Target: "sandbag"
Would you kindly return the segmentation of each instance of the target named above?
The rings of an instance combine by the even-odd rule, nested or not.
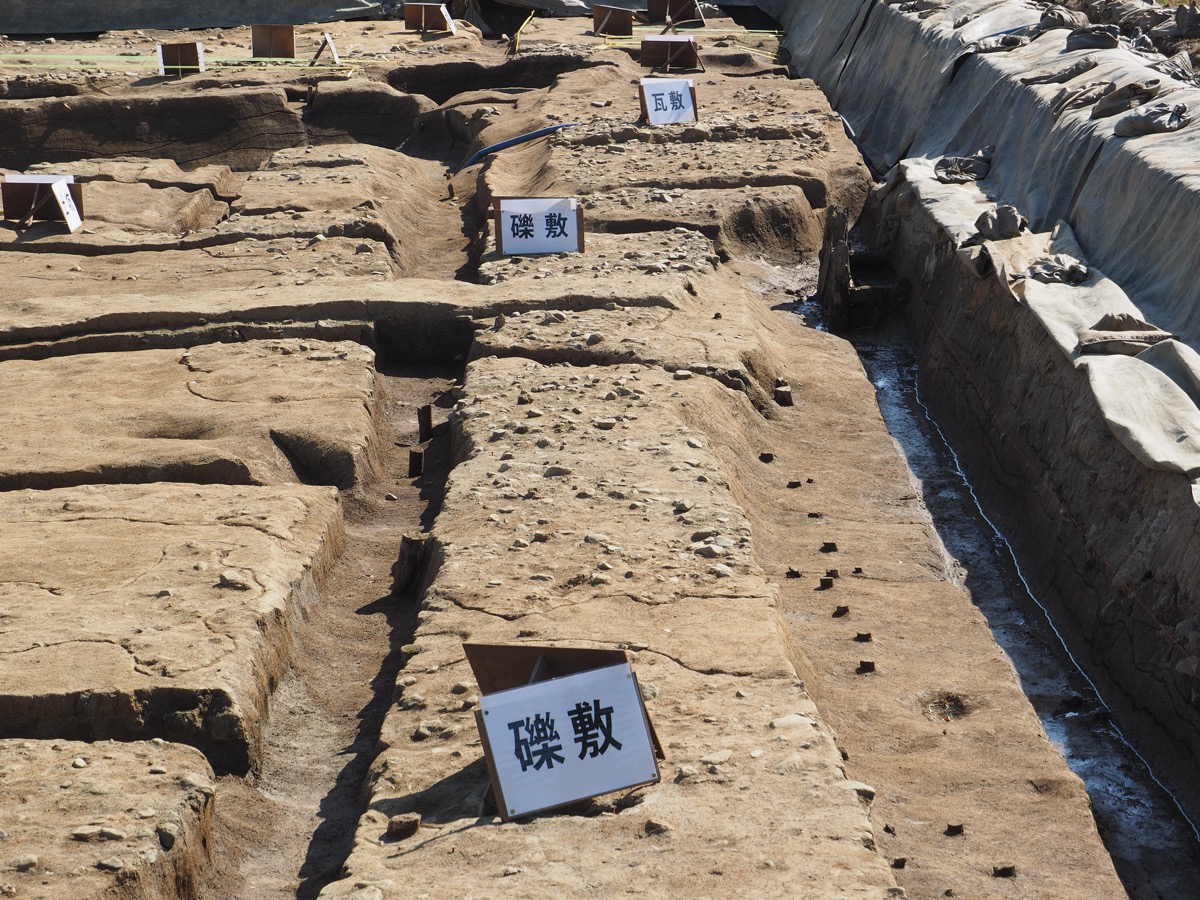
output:
[[[1006,52],[1028,45],[1030,39],[1022,35],[1010,34],[1001,36],[985,38],[969,45],[968,52],[983,53]]]
[[[1175,24],[1182,38],[1200,38],[1200,12],[1197,8],[1195,0],[1193,0],[1188,7],[1180,6],[1175,10]]]
[[[1160,103],[1142,107],[1118,121],[1114,129],[1114,134],[1119,137],[1134,137],[1150,134],[1176,132],[1191,122],[1186,104]]]
[[[1114,354],[1134,356],[1158,342],[1170,339],[1174,336],[1128,313],[1105,314],[1092,328],[1083,330],[1079,338],[1079,353],[1084,354]]]
[[[989,146],[967,157],[944,157],[935,164],[935,176],[938,181],[945,184],[964,184],[978,181],[986,178],[991,168],[995,146]]]
[[[1092,109],[1091,118],[1096,119],[1109,117],[1131,110],[1148,102],[1157,96],[1161,88],[1161,82],[1157,79],[1146,79],[1148,80],[1131,82],[1121,86],[1103,96]]]
[[[1093,55],[1089,55],[1077,61],[1067,68],[1058,72],[1051,72],[1040,75],[1024,77],[1019,80],[1026,85],[1040,84],[1065,83],[1094,68],[1097,64],[1097,58]]]
[[[1021,215],[1017,209],[1010,205],[1002,205],[992,210],[986,211],[977,218],[975,225],[980,238],[991,241],[1004,240],[1016,237],[1028,228],[1028,219]]]
[[[1184,50],[1164,61],[1155,64],[1150,67],[1181,82],[1195,86],[1200,86],[1200,82],[1191,62],[1190,55]]]
[[[1066,41],[1065,50],[1070,51],[1085,49],[1113,49],[1119,46],[1120,40],[1120,31],[1116,25],[1091,25],[1071,31]]]
[[[1063,6],[1055,4],[1042,11],[1040,23],[1043,30],[1048,30],[1065,28],[1073,30],[1088,26],[1090,21],[1085,13],[1070,10]]]
[[[1089,273],[1088,267],[1079,260],[1067,254],[1060,253],[1034,261],[1021,277],[1029,278],[1044,283],[1059,283],[1073,285],[1079,285],[1087,280]]]
[[[1082,109],[1093,105],[1102,98],[1116,89],[1115,83],[1110,81],[1088,82],[1077,88],[1064,90],[1052,101],[1052,109],[1056,118],[1060,116],[1067,110]]]

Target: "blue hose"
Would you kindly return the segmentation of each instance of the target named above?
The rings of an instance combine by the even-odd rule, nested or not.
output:
[[[576,126],[582,123],[565,123],[550,126],[509,139],[484,148],[472,155],[457,171],[472,166],[484,157],[496,152],[551,134],[561,129]]]

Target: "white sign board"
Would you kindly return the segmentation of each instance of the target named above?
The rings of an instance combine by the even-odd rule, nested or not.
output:
[[[581,210],[575,198],[515,198],[500,199],[496,222],[498,251],[503,254],[513,255],[582,252],[584,245]]]
[[[698,119],[695,100],[694,81],[687,79],[644,78],[639,82],[643,105],[650,125],[685,123],[695,123]]]
[[[506,819],[556,807],[598,795],[660,780],[655,752],[637,681],[628,662],[485,695],[481,700],[479,717],[496,782],[497,800]]]
[[[51,174],[47,175],[35,174],[28,174],[13,173],[4,176],[5,182],[13,184],[53,184],[59,182],[70,183],[74,183],[75,179],[74,175],[67,175]]]
[[[68,183],[65,179],[51,183],[50,187],[68,229],[72,234],[82,226],[82,219],[71,196]]]

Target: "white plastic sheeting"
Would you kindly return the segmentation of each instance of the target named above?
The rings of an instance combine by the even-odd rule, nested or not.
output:
[[[1013,204],[1029,217],[1035,229],[1047,230],[1060,218],[1071,224],[1088,257],[1121,285],[1149,320],[1200,347],[1200,182],[1200,121],[1173,133],[1130,138],[1113,136],[1119,116],[1092,121],[1088,107],[1054,116],[1053,102],[1063,89],[1097,81],[1163,80],[1158,100],[1184,104],[1200,115],[1200,91],[1148,68],[1150,61],[1124,48],[1065,52],[1067,29],[1049,31],[1013,51],[965,56],[973,42],[1037,23],[1041,10],[1017,0],[959,0],[925,18],[875,0],[759,0],[759,5],[783,24],[797,71],[818,81],[847,121],[876,170],[885,171],[903,157],[965,156],[994,143],[994,165],[979,189],[993,201]],[[1098,65],[1065,85],[1024,85],[1020,77],[1064,69],[1090,53]]]

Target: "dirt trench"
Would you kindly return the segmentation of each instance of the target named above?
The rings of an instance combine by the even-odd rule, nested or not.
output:
[[[513,92],[475,70],[474,92],[437,110],[376,80],[341,92],[346,103],[369,97],[400,117],[394,132],[360,109],[342,131],[327,119],[312,147],[284,127],[236,148],[273,162],[252,170],[213,237],[179,234],[142,259],[86,234],[59,264],[49,241],[20,259],[23,295],[9,362],[39,362],[61,327],[71,349],[137,350],[143,340],[174,349],[266,339],[279,359],[337,366],[301,380],[324,387],[355,355],[325,338],[370,342],[378,359],[369,387],[345,378],[342,407],[371,410],[374,446],[363,452],[343,418],[305,439],[318,451],[326,439],[361,452],[363,478],[337,494],[345,548],[320,576],[321,596],[279,643],[259,762],[250,776],[216,779],[213,850],[201,896],[406,896],[413,878],[449,895],[526,890],[592,891],[606,849],[666,895],[702,880],[710,891],[826,895],[1011,895],[1012,883],[1065,896],[1120,896],[1081,789],[1046,742],[1008,665],[943,561],[852,351],[828,335],[799,329],[790,314],[745,292],[766,269],[754,257],[782,250],[776,226],[811,242],[828,211],[859,206],[866,186],[861,164],[823,100],[735,45],[704,84],[727,110],[679,142],[630,125],[632,61],[620,50],[583,72],[556,47],[579,38],[560,22],[529,34],[551,48],[542,78]],[[509,640],[585,641],[624,647],[652,677],[651,713],[671,737],[668,779],[660,787],[515,824],[501,824],[487,807],[470,709],[460,641],[474,632]],[[586,258],[503,258],[494,252],[480,211],[491,197],[518,189],[586,194],[592,247]],[[557,451],[550,435],[569,436],[589,405],[609,404],[592,429],[637,437],[557,467],[581,482],[560,496],[550,475],[526,492],[519,473]],[[583,108],[595,111],[587,124],[454,179],[452,198],[444,175],[471,149]],[[389,583],[402,535],[438,528],[440,561],[424,574],[425,592],[393,596]],[[247,381],[192,348],[173,363],[189,370],[188,392],[244,404]],[[554,607],[531,614],[501,586],[543,548],[562,553],[534,583],[553,585]],[[58,325],[37,287],[48,265],[62,292],[108,284],[101,310]],[[318,468],[288,470],[275,441],[254,446],[244,423],[236,444],[211,451],[254,458],[283,481],[322,481]],[[707,524],[675,512],[645,527],[665,491],[697,491],[723,515]],[[430,402],[437,414],[421,477],[405,477],[416,442],[416,408]],[[946,660],[910,649],[949,616],[961,656]],[[657,574],[610,535],[616,522],[655,560],[664,534],[682,540]],[[248,90],[292,123],[307,93],[262,86]],[[387,830],[389,815],[415,809],[425,816],[416,844],[401,845]],[[656,184],[664,159],[680,171],[719,171],[671,192]],[[679,434],[690,435],[680,463],[647,468]],[[276,406],[320,400],[284,383],[268,392]],[[786,98],[795,105],[783,123],[761,124],[758,111]],[[827,538],[840,540],[849,570],[828,576]],[[605,610],[582,625],[561,617],[575,603]],[[170,256],[172,250],[206,254],[203,274]],[[831,599],[852,596],[852,619],[830,616]],[[626,467],[669,488],[620,484]],[[880,663],[877,678],[853,674],[867,651]],[[215,588],[244,590],[237,572],[221,570]],[[354,138],[405,139],[407,154]],[[789,264],[811,267],[811,247],[794,246]],[[968,840],[954,842],[939,815],[965,826]],[[608,596],[616,563],[628,592]],[[193,146],[183,163],[222,159]],[[640,444],[653,449],[627,464],[619,454]],[[452,515],[437,519],[448,477]],[[847,629],[876,633],[869,652]],[[453,430],[463,466],[449,473]],[[467,288],[478,267],[489,293]],[[216,434],[188,423],[172,434]],[[982,657],[988,679],[971,680]]]

